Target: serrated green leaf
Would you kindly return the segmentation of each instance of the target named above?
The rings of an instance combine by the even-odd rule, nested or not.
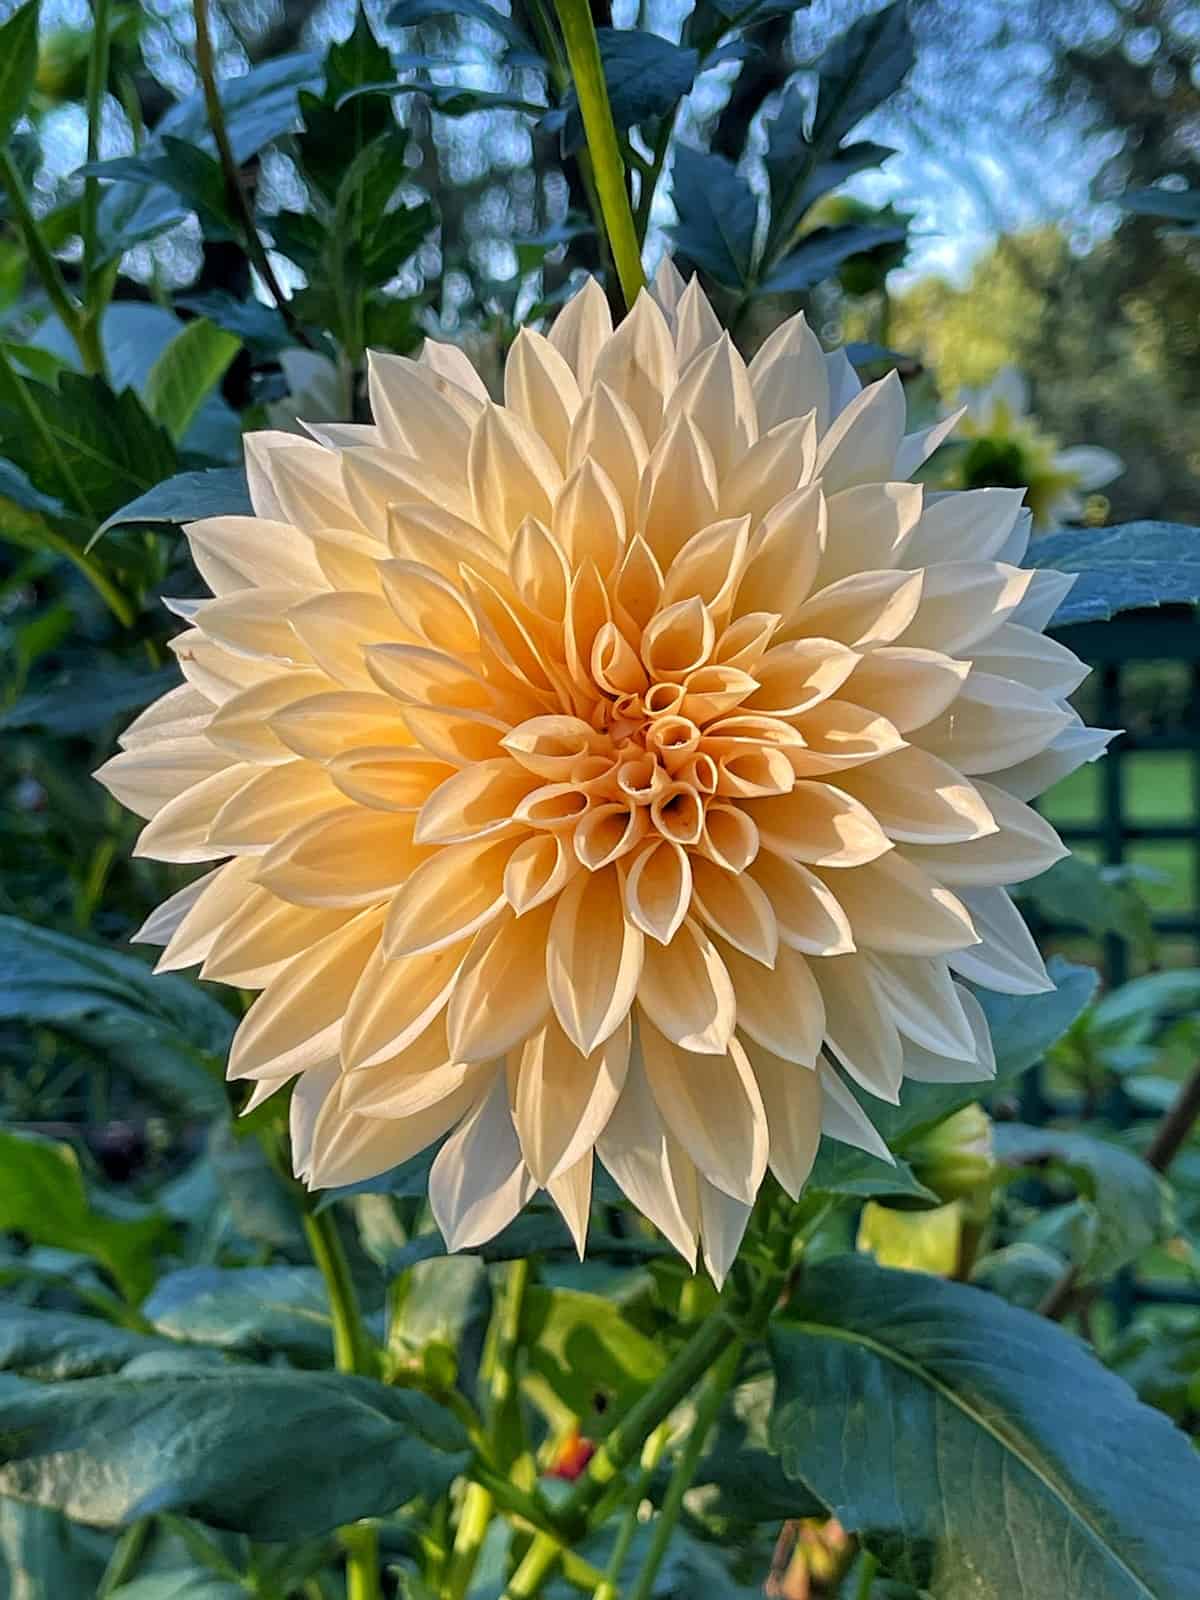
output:
[[[222,515],[253,515],[244,468],[213,468],[181,473],[168,477],[111,514],[93,535],[92,544],[113,527],[161,523],[178,525],[206,517]]]
[[[1172,603],[1200,602],[1200,529],[1187,525],[1142,520],[1101,529],[1083,529],[1048,534],[1030,543],[1028,565],[1078,574],[1076,583],[1051,620],[1053,626],[1060,627],[1075,623],[1106,620],[1123,611]]]
[[[221,380],[242,344],[238,338],[202,317],[186,324],[161,353],[150,370],[145,387],[145,400],[151,415],[164,426],[176,443],[183,438],[205,399]]]
[[[699,53],[643,29],[598,28],[597,37],[615,127],[622,131],[671,113],[681,98],[690,91],[700,64]],[[562,151],[569,156],[584,146],[584,129],[574,89],[569,90],[561,107],[544,118],[543,126],[550,132],[562,127]]]
[[[770,1431],[786,1472],[802,1481],[880,1558],[886,1571],[937,1600],[1173,1600],[1200,1593],[1200,1545],[1179,1533],[1190,1525],[1200,1491],[1200,1460],[1185,1435],[1140,1402],[1071,1335],[980,1290],[926,1276],[878,1268],[863,1257],[842,1257],[807,1270],[791,1306],[769,1333],[778,1386]]]
[[[675,149],[671,195],[679,218],[672,232],[678,250],[718,283],[730,288],[746,288],[751,276],[759,204],[749,184],[723,156],[698,151],[681,144]]]
[[[763,282],[760,289],[765,293],[799,293],[832,276],[844,261],[853,256],[902,241],[908,236],[904,226],[879,226],[860,224],[848,224],[843,226],[817,228],[805,235]]]

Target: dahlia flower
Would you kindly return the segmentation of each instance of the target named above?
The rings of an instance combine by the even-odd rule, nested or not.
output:
[[[862,389],[843,353],[826,356],[801,316],[782,325],[747,366],[698,289],[668,268],[615,330],[603,292],[589,281],[545,335],[520,332],[494,403],[460,350],[429,340],[419,360],[373,355],[368,378],[374,424],[313,426],[311,439],[267,431],[245,440],[253,515],[204,519],[185,530],[211,599],[175,603],[189,626],[173,643],[185,680],[136,720],[100,776],[124,803],[148,818],[137,853],[169,862],[221,862],[151,915],[140,936],[166,945],[159,966],[262,991],[238,1029],[228,1069],[261,1099],[291,1080],[294,1163],[310,1186],[341,1185],[378,1174],[442,1139],[428,1182],[433,1213],[452,1249],[485,1241],[546,1189],[583,1249],[595,1159],[688,1260],[725,1274],[767,1168],[793,1197],[806,1181],[821,1133],[888,1155],[845,1080],[890,1103],[914,1079],[987,1079],[994,1065],[973,983],[1020,995],[1049,987],[1041,959],[1003,886],[1042,871],[1065,852],[1027,799],[1104,747],[1064,703],[1086,669],[1041,631],[1072,580],[1017,568],[1029,527],[1018,490],[931,494],[905,481],[945,431],[904,434],[905,399],[895,374]]]

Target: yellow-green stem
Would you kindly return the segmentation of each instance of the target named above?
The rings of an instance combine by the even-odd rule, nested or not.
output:
[[[595,1600],[619,1600],[621,1572],[639,1525],[639,1512],[666,1443],[667,1429],[663,1424],[651,1434],[642,1452],[642,1469],[615,1540],[603,1581],[595,1591]]]
[[[13,221],[21,235],[34,270],[53,308],[76,345],[86,372],[98,372],[102,363],[97,330],[88,327],[78,305],[68,289],[60,267],[45,240],[32,209],[22,178],[7,148],[0,146],[0,185],[7,197]]]
[[[615,129],[597,37],[588,0],[554,0],[577,95],[602,214],[626,306],[631,306],[645,284],[636,229],[627,189],[625,167]]]

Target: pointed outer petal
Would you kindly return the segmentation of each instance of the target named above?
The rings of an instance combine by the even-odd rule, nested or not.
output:
[[[792,492],[767,512],[751,540],[746,566],[739,586],[735,610],[739,616],[754,612],[768,612],[780,615],[789,626],[804,610],[821,557],[826,535],[826,507],[818,484]],[[819,626],[804,629],[809,633],[821,633]]]
[[[679,301],[685,290],[685,281],[668,253],[661,259],[650,287],[650,291],[669,322],[673,321]]]
[[[539,780],[506,755],[447,773],[424,801],[416,821],[414,840],[420,844],[453,844],[491,836],[512,828],[514,810],[524,798],[539,786]]]
[[[244,435],[242,440],[248,489],[255,515],[261,519],[284,520],[284,513],[272,482],[271,459],[276,447],[283,448],[288,442],[295,442],[295,436],[279,430],[262,430]]]
[[[891,1165],[895,1165],[895,1158],[861,1106],[830,1063],[823,1057],[818,1062],[817,1073],[822,1093],[822,1132],[837,1141],[851,1145]]]
[[[387,812],[419,811],[437,787],[453,776],[458,770],[428,756],[422,748],[381,745],[350,750],[333,757],[327,768],[328,776],[341,793],[371,809]]]
[[[200,520],[183,527],[195,565],[214,596],[256,587],[312,589],[324,588],[324,581],[309,540],[290,524],[247,516],[222,516]]]
[[[416,1046],[447,1006],[461,965],[469,947],[466,939],[428,953],[391,961],[379,945],[366,963],[348,1005],[341,1037],[341,1061],[347,1071],[372,1068]]]
[[[508,1224],[536,1192],[537,1184],[524,1164],[510,1111],[505,1074],[498,1070],[491,1088],[454,1131],[436,1156],[429,1178],[429,1199],[434,1218],[451,1252],[483,1244]]]
[[[861,866],[880,857],[893,847],[871,813],[858,801],[839,788],[822,782],[798,781],[790,793],[747,802],[747,811],[759,830],[764,845],[793,860],[834,867]]]
[[[688,912],[692,890],[692,871],[688,853],[679,845],[664,839],[652,839],[638,850],[623,876],[623,891],[627,917],[646,935],[664,945],[675,938]]]
[[[596,459],[586,457],[566,479],[555,500],[552,521],[554,537],[574,569],[590,558],[605,577],[612,572],[620,560],[626,529],[624,503],[610,477]]]
[[[189,623],[195,620],[201,607],[208,603],[204,597],[190,598],[175,598],[163,596],[161,603],[168,612]]]
[[[548,336],[549,342],[564,358],[576,377],[581,392],[585,394],[591,389],[597,356],[612,334],[612,320],[607,298],[597,281],[589,277],[581,289],[565,305],[555,320]]]
[[[910,747],[895,752],[874,763],[839,774],[839,785],[865,805],[890,838],[908,845],[951,845],[982,838],[996,831],[997,825],[977,788],[952,767],[924,751]]]
[[[811,1068],[820,1050],[825,1026],[821,993],[815,980],[826,964],[822,961],[813,966],[801,953],[789,946],[780,946],[773,969],[768,969],[722,943],[720,949],[735,990],[738,1030],[784,1059]]]
[[[903,1074],[902,1044],[890,1004],[863,955],[849,955],[819,960],[812,968],[825,1006],[825,1040],[849,1075],[870,1093],[897,1105]]]
[[[405,705],[404,718],[414,740],[432,756],[448,764],[458,767],[499,757],[502,753],[500,740],[509,730],[508,723],[476,710],[435,706]]]
[[[509,575],[518,600],[540,616],[560,623],[564,614],[571,573],[571,567],[559,543],[546,527],[535,518],[529,517],[519,527],[509,554]]]
[[[505,899],[519,917],[554,897],[581,866],[571,847],[570,840],[557,833],[543,833],[520,841],[514,848],[506,866],[503,886]]]
[[[693,901],[701,919],[736,949],[767,967],[774,966],[778,949],[779,933],[771,900],[750,873],[730,873],[698,855],[692,863]]]
[[[979,937],[961,901],[897,850],[865,866],[842,871],[816,869],[818,874],[837,898],[849,920],[856,945],[864,949],[931,957],[979,943]]]
[[[1013,623],[1002,625],[971,653],[975,670],[1014,680],[1059,699],[1072,694],[1088,676],[1091,668],[1058,640]]]
[[[505,866],[513,847],[511,839],[478,841],[441,848],[415,868],[392,901],[384,934],[383,948],[390,960],[435,951],[454,944],[488,925],[504,908],[502,889]]]
[[[626,918],[617,868],[609,867],[594,873],[580,873],[571,879],[556,900],[546,950],[546,969],[554,1010],[566,1034],[582,1054],[588,1055],[618,1028],[631,1008],[642,970],[644,939],[642,931]]]
[[[885,481],[894,476],[894,465],[904,431],[906,407],[903,387],[898,374],[893,370],[877,382],[867,386],[836,415],[820,441],[815,469],[830,494],[862,484]]]
[[[118,746],[126,751],[155,745],[166,739],[192,738],[205,733],[214,710],[214,704],[186,681],[165,693],[139,713],[118,737]]]
[[[589,1220],[593,1180],[593,1152],[589,1149],[581,1159],[557,1177],[549,1180],[546,1188],[567,1226],[581,1261],[585,1258],[587,1229]]]
[[[544,1027],[527,1038],[522,1049],[514,1055],[515,1087],[512,1092],[514,1121],[526,1164],[542,1186],[566,1173],[589,1154],[606,1127],[624,1087],[629,1065],[631,1030],[628,1019],[588,1057],[583,1057],[552,1018]]]
[[[340,1085],[324,1104],[316,1125],[308,1172],[304,1175],[309,1188],[338,1187],[373,1178],[416,1155],[435,1141],[476,1106],[486,1085],[486,1074],[471,1073],[459,1088],[422,1112],[397,1120],[361,1116],[342,1108]]]
[[[1074,714],[1039,691],[990,674],[972,672],[950,709],[913,734],[915,744],[944,759],[967,776],[996,772],[1025,760],[1045,749],[1062,729],[1069,725]]]
[[[720,1289],[735,1259],[754,1207],[726,1194],[698,1173],[697,1181],[704,1262],[716,1289]]]
[[[311,597],[311,591],[289,588],[255,588],[225,595],[202,604],[197,614],[197,621],[204,634],[235,653],[260,660],[307,666],[311,665],[311,655],[289,623],[288,611]]]
[[[721,324],[697,278],[693,276],[686,285],[674,309],[675,342],[678,367],[681,372],[700,354],[718,341],[722,335]]]
[[[919,614],[926,572],[865,573],[842,579],[813,595],[796,613],[786,614],[782,632],[789,638],[816,635],[837,638],[856,649],[865,650],[891,643],[907,630]]]
[[[969,651],[971,646],[988,637],[1013,613],[1028,588],[1032,573],[999,563],[947,562],[926,569],[920,607],[904,634],[904,645],[930,648],[946,654]]]
[[[203,877],[166,903],[154,915],[160,918],[167,909],[174,924],[166,938],[145,939],[145,925],[134,938],[143,942],[160,942],[166,945],[155,967],[155,972],[169,972],[196,965],[203,961],[231,915],[236,912],[248,893],[255,862],[251,859],[233,860]]]
[[[529,719],[507,732],[502,745],[513,758],[530,772],[550,781],[561,781],[570,778],[581,757],[604,752],[605,738],[582,719],[562,714],[549,714]]]
[[[383,901],[407,879],[429,854],[412,841],[413,816],[379,812],[352,805],[314,817],[285,834],[260,860],[257,881],[281,897],[299,905],[330,907],[367,905]]]
[[[1032,533],[1032,512],[1024,506],[1019,513],[1011,532],[994,555],[994,559],[1015,566],[1022,566],[1025,562]]]
[[[248,783],[260,769],[251,764],[239,763],[214,774],[189,787],[162,806],[140,834],[132,852],[135,857],[178,863],[212,861],[229,854],[227,848],[210,843],[209,833],[214,816],[228,800]]]
[[[313,1140],[317,1121],[326,1103],[337,1096],[339,1073],[335,1058],[310,1068],[296,1085],[288,1108],[289,1138],[295,1175],[302,1179],[310,1168]],[[255,1103],[260,1103],[281,1086],[280,1080],[260,1080],[254,1088],[250,1103],[240,1113],[245,1116]]]
[[[554,499],[562,483],[562,472],[555,457],[539,435],[517,415],[503,407],[487,404],[473,428],[467,467],[475,521],[506,549],[522,520],[529,514],[549,523]]]
[[[955,660],[938,652],[905,646],[882,646],[865,654],[846,684],[846,699],[877,712],[886,717],[902,735],[923,727],[948,708],[957,696],[971,669],[971,662]]]
[[[208,839],[224,852],[262,854],[292,829],[343,806],[343,797],[321,767],[299,760],[280,766],[243,768],[246,776],[238,791],[213,808],[209,815]]]
[[[345,497],[357,514],[357,524],[379,541],[390,541],[391,506],[414,501],[437,513],[446,513],[457,519],[472,520],[472,502],[465,474],[441,476],[436,462],[429,463],[383,448],[361,447],[342,452],[340,458]],[[412,552],[396,550],[397,555],[407,555]]]
[[[830,421],[830,393],[828,371],[823,350],[808,325],[802,312],[781,324],[762,345],[750,363],[749,373],[755,398],[760,430],[764,433],[781,423],[813,412],[817,434],[824,434]]]
[[[488,390],[464,349],[452,343],[426,337],[419,358],[420,364],[432,373],[438,392],[459,410],[468,420],[472,420],[488,397]]]
[[[226,868],[222,865],[209,871],[178,890],[157,906],[130,937],[130,942],[167,946],[200,897]]]
[[[953,432],[965,413],[964,407],[924,429],[905,434],[897,451],[894,471],[897,478],[909,478]]]
[[[719,486],[719,511],[722,517],[749,515],[755,528],[776,504],[810,481],[817,443],[815,415],[810,413],[803,417],[779,423],[755,443],[721,478]]]
[[[796,1200],[811,1170],[820,1141],[822,1121],[821,1083],[817,1071],[784,1059],[747,1038],[744,1049],[756,1079],[766,1115],[769,1134],[769,1168],[791,1199]]]
[[[743,702],[746,711],[775,716],[795,716],[810,710],[836,692],[851,676],[862,657],[834,639],[805,638],[786,642],[768,649],[752,669],[760,687]]]
[[[875,984],[888,1003],[892,1018],[904,1038],[927,1050],[956,1059],[972,1059],[976,1050],[974,1034],[960,998],[963,991],[952,981],[946,962],[912,957],[868,954],[866,958]]]
[[[216,641],[208,638],[196,627],[168,640],[168,647],[176,656],[188,686],[204,696],[213,705],[221,704],[232,694],[279,672],[280,665],[230,650]]]
[[[716,522],[694,534],[676,554],[667,571],[661,602],[665,608],[694,596],[698,597],[715,615],[728,615],[746,561],[749,547],[750,517],[740,516]]]
[[[976,780],[977,790],[998,824],[999,831],[971,842],[920,847],[905,846],[904,855],[951,886],[1005,886],[1034,878],[1070,853],[1050,824],[1028,806],[992,784]]]
[[[412,561],[435,570],[455,588],[459,587],[461,565],[466,561],[475,572],[504,580],[507,559],[504,550],[472,523],[437,507],[410,502],[391,504],[388,509],[388,545],[395,558]]]
[[[727,332],[695,356],[683,371],[666,405],[665,420],[669,423],[679,416],[689,417],[709,445],[720,481],[757,441],[758,429],[754,398],[745,364]]]
[[[478,631],[473,617],[456,586],[434,569],[413,561],[394,559],[379,562],[377,568],[384,595],[394,617],[386,634],[376,636],[376,643],[381,638],[408,635],[411,640],[451,654],[474,655],[479,649]]]
[[[907,566],[903,558],[907,543],[920,518],[924,491],[920,484],[890,482],[863,484],[826,497],[828,525],[825,547],[816,582],[820,588],[857,573]]]
[[[981,944],[948,957],[952,970],[969,981],[1002,993],[1029,994],[1048,992],[1054,988],[1032,937],[1008,894],[1000,888],[971,888],[962,890],[962,898],[982,939]]]
[[[550,1009],[545,954],[553,906],[547,903],[519,918],[506,906],[499,917],[476,937],[456,979],[447,1014],[447,1032],[452,1058],[460,1060],[480,1061],[494,1059],[519,1046],[544,1023]]]
[[[1031,800],[1086,763],[1094,761],[1103,755],[1115,734],[1114,730],[1088,728],[1074,720],[1040,754],[1003,770],[990,773],[989,780],[1021,800]]]
[[[480,630],[484,669],[492,680],[510,681],[517,692],[533,700],[541,693],[557,691],[559,679],[554,671],[552,654],[537,643],[521,612],[520,602],[510,603],[496,587],[464,567],[462,573],[463,586]],[[528,612],[524,614],[536,630],[536,624]],[[524,527],[534,519],[525,519]]]
[[[849,921],[834,892],[813,872],[796,862],[771,850],[761,851],[748,870],[748,876],[765,894],[772,908],[779,940],[797,951],[820,956],[852,953],[855,947]]]
[[[671,332],[661,311],[647,291],[639,293],[634,306],[596,356],[593,380],[596,385],[605,384],[628,405],[638,419],[647,442],[652,445],[659,435],[665,401],[675,385],[677,374],[677,360]]]
[[[835,418],[862,392],[863,386],[843,347],[839,347],[830,352],[825,358],[830,388],[830,400],[831,416]]]
[[[432,464],[434,472],[461,471],[465,465],[470,429],[461,412],[439,393],[431,374],[410,358],[371,350],[367,352],[368,388],[371,412],[381,435],[381,443],[387,448]]]
[[[660,1114],[669,1131],[694,1161],[701,1174],[722,1191],[748,1203],[752,1202],[766,1170],[768,1143],[766,1116],[753,1072],[739,1043],[731,1038],[727,1052],[698,1054],[677,1045],[642,1015],[638,1029],[642,1060]]]
[[[964,986],[956,984],[954,988],[957,1000],[969,1027],[972,1043],[970,1051],[963,1056],[956,1053],[952,1058],[930,1050],[904,1037],[905,1078],[923,1082],[987,1082],[996,1076],[996,1062],[986,1017],[976,997]]]
[[[597,1153],[607,1171],[632,1203],[664,1234],[677,1251],[694,1267],[699,1233],[699,1201],[695,1166],[665,1126],[653,1096],[642,1059],[640,1046],[634,1046],[623,1091],[597,1143]]]
[[[343,454],[296,436],[265,434],[251,437],[253,441],[263,440],[269,457],[269,469],[279,508],[274,514],[303,531],[316,533],[329,528],[345,528],[363,530],[364,526],[347,495],[343,478]],[[249,463],[252,442],[247,440],[247,458]]]
[[[291,960],[343,927],[358,914],[352,909],[313,909],[299,907],[282,900],[255,884],[244,889],[239,902],[230,912],[211,944],[201,975],[204,979],[249,987],[264,987],[266,983],[250,982],[252,976]],[[254,858],[245,858],[251,866],[258,866]]]
[[[795,718],[798,729],[803,735],[806,747],[789,749],[788,755],[797,776],[837,773],[876,761],[904,747],[905,742],[889,721],[873,712],[845,701],[829,699]]]
[[[568,452],[569,467],[576,471],[588,460],[592,460],[606,475],[622,505],[626,530],[634,527],[640,483],[648,459],[649,449],[644,432],[633,410],[606,385],[600,384],[584,402],[573,423]]]
[[[213,715],[206,736],[218,747],[241,759],[264,764],[278,764],[293,760],[293,752],[281,741],[271,725],[271,718],[295,702],[322,692],[336,690],[337,685],[322,672],[301,670],[282,673],[234,694]]]
[[[628,619],[637,630],[643,629],[654,615],[660,602],[663,586],[662,571],[652,551],[640,535],[635,535],[626,545],[621,565],[614,586],[613,604],[618,614]]]
[[[231,768],[235,764],[232,754],[216,747],[202,735],[175,739],[165,739],[113,756],[92,774],[124,807],[145,818],[152,818],[168,803],[205,780]]]
[[[679,681],[704,664],[710,656],[715,640],[715,628],[711,615],[701,598],[693,596],[658,611],[643,630],[640,653],[653,680],[667,679]]]
[[[1048,625],[1061,604],[1074,586],[1078,575],[1059,572],[1052,569],[1039,569],[1032,572],[1029,584],[1020,602],[1006,620],[1040,632]]]
[[[459,658],[443,651],[416,645],[385,643],[368,645],[365,652],[368,683],[384,690],[407,706],[481,710],[491,708],[493,696],[487,683]]]
[[[299,425],[312,439],[330,449],[339,450],[365,444],[378,445],[382,442],[379,430],[372,424],[342,423],[332,422],[314,423],[299,419]]]
[[[317,664],[341,685],[353,689],[371,689],[375,685],[367,668],[366,652],[381,642],[395,639],[398,630],[393,610],[381,596],[364,592],[340,592],[321,595],[289,609],[288,619],[294,631]]]
[[[377,948],[383,912],[375,909],[364,912],[293,959],[277,974],[243,1019],[232,1042],[227,1076],[231,1079],[285,1077],[317,1065],[336,1052],[345,1009],[372,951]]]
[[[717,520],[718,477],[713,455],[703,435],[688,416],[680,416],[671,421],[660,436],[642,475],[634,521],[662,567],[666,569],[693,534]]]
[[[948,562],[983,562],[1004,559],[1001,553],[1019,518],[1024,489],[992,488],[926,494],[920,519],[904,547],[902,565],[913,569]]]
[[[604,581],[594,563],[588,562],[575,573],[568,598],[564,634],[566,664],[573,680],[585,693],[594,691],[590,673],[593,650],[597,636],[606,623],[612,620],[612,611]]]
[[[398,1120],[421,1114],[469,1084],[478,1088],[489,1082],[494,1063],[463,1062],[450,1059],[443,1026],[439,1020],[403,1053],[372,1067],[346,1074],[340,1092],[342,1109],[360,1116]]]
[[[381,692],[335,691],[300,700],[273,714],[271,721],[272,729],[284,744],[298,755],[314,760],[328,760],[347,750],[388,745],[411,746],[412,738],[403,719],[401,708],[392,697]]]
[[[551,341],[528,328],[521,328],[506,358],[504,376],[505,404],[544,440],[560,465],[565,465],[571,425],[582,403],[580,386],[570,366]]]
[[[645,961],[637,993],[639,1005],[658,1031],[688,1052],[709,1055],[725,1055],[737,1020],[737,1002],[730,972],[714,942],[692,917],[688,917],[667,945],[652,941],[645,948]]]

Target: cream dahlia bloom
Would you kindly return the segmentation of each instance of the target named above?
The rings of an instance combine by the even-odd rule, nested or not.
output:
[[[137,852],[170,862],[223,862],[156,911],[140,936],[166,945],[161,970],[202,963],[201,976],[263,991],[238,1030],[228,1070],[265,1096],[297,1076],[291,1111],[296,1170],[313,1186],[344,1184],[380,1173],[446,1136],[429,1177],[432,1211],[452,1248],[485,1241],[545,1188],[583,1248],[595,1158],[688,1260],[725,1274],[768,1166],[792,1196],[806,1182],[821,1131],[887,1155],[844,1080],[895,1103],[904,1079],[986,1079],[994,1067],[979,1005],[961,980],[1016,994],[1049,987],[1040,958],[1003,886],[1041,872],[1064,850],[1026,800],[1104,747],[1064,703],[1086,668],[1040,632],[1072,580],[1017,568],[1028,534],[1019,491],[930,494],[905,481],[944,431],[904,435],[905,400],[895,374],[863,390],[841,352],[827,358],[800,316],[778,329],[747,368],[699,290],[667,270],[614,332],[604,294],[589,282],[545,336],[523,330],[506,363],[504,405],[493,403],[461,351],[429,340],[420,361],[376,355],[369,366],[374,426],[333,425],[246,439],[253,517],[209,518],[186,531],[212,598],[176,606],[191,625],[174,643],[186,681],[135,721],[102,781],[148,821]]]

